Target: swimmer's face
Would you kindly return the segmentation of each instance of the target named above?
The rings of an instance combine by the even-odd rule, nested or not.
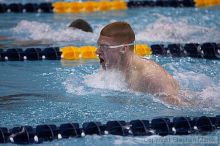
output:
[[[111,46],[118,45],[117,43],[116,43],[112,40],[102,36],[100,36],[97,43],[98,45],[97,51],[96,52],[99,57],[100,61],[100,63],[101,65],[104,70],[109,69],[113,69],[118,67],[118,65],[120,58],[120,48],[111,48]]]

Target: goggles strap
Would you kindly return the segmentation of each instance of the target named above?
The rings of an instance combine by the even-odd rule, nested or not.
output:
[[[111,48],[116,48],[126,46],[130,46],[135,45],[135,42],[131,42],[133,43],[119,45],[108,46],[108,48],[113,49]]]

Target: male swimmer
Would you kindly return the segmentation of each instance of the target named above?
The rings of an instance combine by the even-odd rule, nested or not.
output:
[[[92,34],[93,30],[89,23],[82,19],[78,19],[74,21],[68,26],[71,28],[75,29],[79,29],[86,32],[91,32]]]
[[[4,36],[0,36],[0,41],[2,41],[9,40],[13,42],[9,45],[11,46],[6,46],[2,45],[1,48],[4,48],[16,46],[24,47],[36,45],[51,45],[50,40],[42,40],[44,39],[40,40],[18,40],[11,38],[9,38]],[[73,21],[68,27],[68,28],[75,29],[79,29],[85,32],[87,32],[92,33],[93,31],[93,30],[89,23],[86,21],[82,19],[77,19]],[[13,43],[14,41],[14,45]]]
[[[177,81],[166,71],[158,64],[151,60],[141,58],[134,53],[135,41],[135,35],[132,29],[128,23],[124,22],[115,22],[106,26],[101,30],[99,38],[97,42],[98,46],[97,52],[96,52],[99,57],[101,66],[105,70],[109,70],[114,69],[120,71],[124,75],[129,88],[133,90],[143,92],[147,92],[152,94],[157,95],[164,101],[171,104],[179,105],[183,105],[184,103],[181,98],[178,97],[179,91],[179,86]]]

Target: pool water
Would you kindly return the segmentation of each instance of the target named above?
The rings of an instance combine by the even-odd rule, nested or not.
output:
[[[190,107],[178,107],[164,103],[157,98],[151,95],[137,92],[127,89],[122,76],[116,71],[101,71],[98,60],[62,61],[48,61],[0,62],[0,125],[10,128],[15,126],[28,125],[35,126],[39,124],[58,124],[69,122],[77,122],[81,124],[84,122],[97,121],[104,123],[111,120],[123,120],[128,121],[136,119],[146,119],[150,120],[156,117],[167,116],[171,117],[178,116],[214,116],[219,114],[220,106],[220,74],[220,62],[217,60],[212,60],[185,58],[176,58],[156,56],[151,56],[147,59],[152,59],[161,65],[180,82],[181,89],[189,100],[196,101],[196,106]],[[47,40],[43,43],[35,44],[33,46],[43,47],[48,45],[55,46],[76,45],[74,46],[91,45],[96,45],[96,41],[99,33],[102,27],[111,22],[120,20],[129,22],[135,31],[137,43],[145,43],[149,44],[158,43],[179,43],[196,42],[200,43],[207,42],[215,42],[220,43],[220,7],[205,9],[198,9],[148,8],[134,9],[126,11],[103,13],[68,15],[44,14],[1,14],[0,19],[5,21],[0,21],[0,35],[2,35],[17,39],[3,40],[0,43],[4,48],[19,47],[23,46],[16,41],[33,40]],[[109,136],[87,136],[84,138],[73,138],[61,140],[53,142],[46,142],[41,145],[146,145],[146,142],[149,138],[163,140],[164,137],[155,136],[147,137],[124,137],[107,135]],[[76,18],[84,18],[91,24],[94,29],[94,34],[85,33],[77,30],[71,30],[67,28],[68,24]],[[209,135],[220,137],[220,132],[215,132]],[[162,143],[158,143],[154,145],[165,145]],[[165,143],[167,146],[172,144]],[[190,136],[182,136],[186,138]]]

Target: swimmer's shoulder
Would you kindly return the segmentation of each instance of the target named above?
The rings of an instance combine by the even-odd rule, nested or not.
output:
[[[159,65],[159,64],[152,60],[145,58],[140,58],[140,65],[141,65],[143,70],[147,70],[151,69],[149,70],[154,69],[152,70],[157,69],[159,70],[163,68]]]

